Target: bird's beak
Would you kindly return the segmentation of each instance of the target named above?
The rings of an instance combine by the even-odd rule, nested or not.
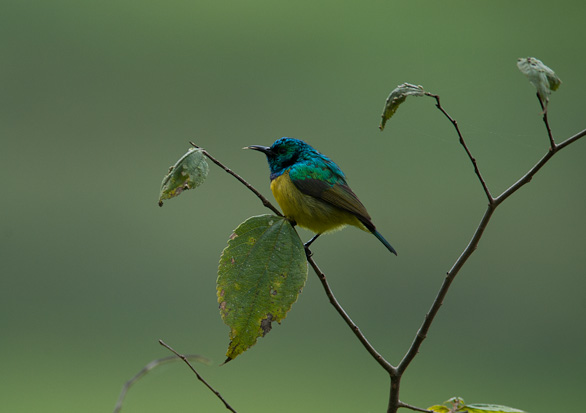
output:
[[[259,151],[264,153],[267,154],[271,153],[271,151],[270,147],[263,146],[257,145],[253,145],[245,147],[242,149],[251,149]]]

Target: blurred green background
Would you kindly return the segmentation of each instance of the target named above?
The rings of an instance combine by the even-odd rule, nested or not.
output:
[[[559,142],[586,127],[583,20],[586,8],[584,1],[473,2],[469,1],[295,1],[6,1],[0,12],[1,136],[0,166],[3,191],[0,226],[0,410],[7,412],[111,412],[123,384],[150,360],[170,354],[156,342],[161,338],[182,353],[201,353],[215,362],[198,370],[239,412],[385,412],[389,381],[330,306],[315,275],[310,273],[306,288],[286,320],[240,358],[220,368],[228,342],[228,329],[220,320],[215,293],[216,264],[232,230],[247,217],[267,212],[245,188],[212,164],[205,186],[157,207],[161,178],[194,140],[272,198],[268,186],[268,170],[263,155],[240,150],[250,144],[268,145],[281,136],[303,138],[333,159],[344,169],[380,231],[400,253],[392,257],[372,236],[352,228],[319,240],[312,249],[339,299],[370,340],[393,364],[398,362],[412,340],[447,271],[469,241],[487,202],[452,127],[428,99],[411,97],[380,133],[378,125],[386,96],[398,84],[411,81],[439,94],[448,112],[456,118],[493,192],[498,194],[514,182],[547,151],[547,139],[534,89],[516,67],[517,57],[535,56],[554,69],[564,83],[553,95],[549,110],[552,129]],[[583,404],[586,337],[585,177],[586,140],[564,149],[532,182],[499,208],[477,251],[456,280],[421,352],[403,379],[402,401],[425,407],[458,395],[470,402],[494,402],[534,412],[572,411]],[[157,370],[138,383],[128,395],[123,412],[223,412],[225,407],[178,362]]]

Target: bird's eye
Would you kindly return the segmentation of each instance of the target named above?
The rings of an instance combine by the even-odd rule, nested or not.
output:
[[[285,154],[286,152],[286,148],[284,147],[279,147],[278,149],[278,153],[281,154]]]

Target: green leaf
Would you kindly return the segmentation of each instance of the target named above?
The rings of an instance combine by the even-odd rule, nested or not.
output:
[[[169,172],[163,179],[161,187],[159,202],[159,206],[163,206],[163,200],[172,198],[180,195],[185,190],[192,189],[202,184],[208,173],[209,167],[201,148],[190,148],[187,153],[180,158],[175,165],[169,168]]]
[[[424,96],[426,93],[422,86],[415,85],[407,83],[405,83],[398,86],[391,92],[386,101],[382,116],[382,120],[379,129],[383,130],[388,119],[392,117],[398,108],[398,106],[404,102],[408,96]]]
[[[286,316],[291,307],[298,297],[307,279],[308,269],[304,247],[296,231],[285,218],[271,215],[262,215],[249,218],[235,230],[221,256],[218,270],[217,293],[222,319],[230,328],[230,343],[226,354],[228,362],[255,344],[258,338],[266,335],[271,329],[273,320],[280,323]]]
[[[546,109],[551,91],[556,91],[562,82],[552,69],[542,63],[540,60],[533,57],[529,57],[525,58],[519,58],[517,64],[519,69],[529,80],[536,88],[540,99],[544,107]]]
[[[465,411],[469,413],[527,413],[522,410],[510,407],[500,405],[490,404],[471,404],[469,405],[464,405],[461,409],[461,411]]]

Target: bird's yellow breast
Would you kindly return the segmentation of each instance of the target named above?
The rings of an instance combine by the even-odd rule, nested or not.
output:
[[[355,216],[347,211],[336,207],[320,199],[304,194],[294,185],[289,176],[289,172],[286,172],[271,181],[271,189],[274,196],[286,217],[293,220],[300,226],[308,229],[316,233],[322,233],[339,229],[347,225],[352,225],[365,230],[365,228]]]

